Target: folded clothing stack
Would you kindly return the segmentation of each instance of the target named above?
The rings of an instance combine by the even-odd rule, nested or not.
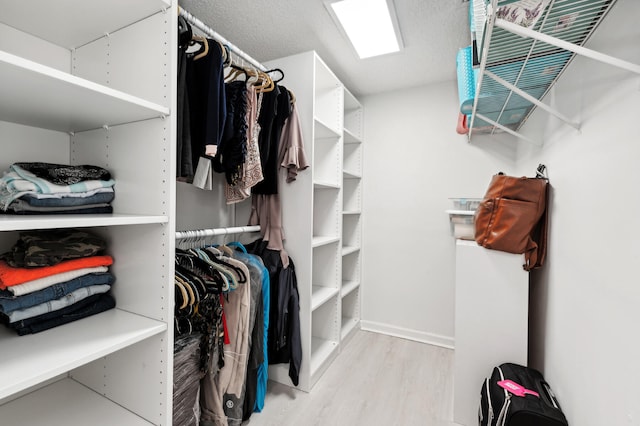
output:
[[[19,240],[11,250],[0,256],[0,320],[20,335],[31,334],[46,330],[102,312],[115,307],[115,301],[109,292],[114,281],[114,277],[107,269],[113,262],[112,257],[103,254],[106,244],[102,238],[86,231],[74,229],[55,229],[49,230],[21,232]]]
[[[107,170],[98,166],[88,165],[81,165],[75,166],[47,163],[32,162],[19,162],[11,165],[10,170],[0,180],[0,211],[11,214],[72,214],[113,213],[111,203],[115,196],[114,187],[115,182]]]

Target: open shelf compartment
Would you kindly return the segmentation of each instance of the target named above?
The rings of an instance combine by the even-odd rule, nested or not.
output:
[[[312,286],[312,311],[318,308],[339,292],[341,279],[340,276],[341,261],[336,248],[336,244],[330,244],[317,247],[313,249]]]
[[[349,143],[356,143],[360,142],[362,138],[363,110],[362,106],[358,100],[353,95],[350,91],[345,88],[344,91],[344,126],[345,142],[349,139]]]
[[[313,146],[313,161],[314,167],[312,171],[314,182],[325,182],[339,186],[342,177],[341,172],[341,151],[338,138],[315,139]]]
[[[98,426],[124,425],[131,426],[148,426],[152,424],[115,403],[70,378],[65,378],[21,397],[4,405],[0,406],[0,416],[3,420],[3,424],[14,425],[44,426],[80,424]]]
[[[343,208],[345,212],[361,212],[362,200],[361,194],[362,188],[362,184],[361,179],[343,179]]]
[[[168,115],[170,109],[128,94],[14,55],[0,51],[0,97],[3,101],[0,105],[0,120],[31,126],[65,132],[77,132]]]
[[[340,338],[339,312],[340,300],[337,294],[317,309],[312,312],[312,339],[310,372],[312,376],[319,377],[330,362],[337,354],[337,350]]]
[[[357,288],[342,297],[342,309],[341,332],[341,339],[345,339],[349,334],[355,330],[360,321],[360,289]]]
[[[3,379],[0,385],[0,399],[4,398],[102,357],[154,335],[166,331],[167,324],[127,312],[116,308],[78,321],[33,335],[19,336],[4,327],[0,330],[0,341],[2,345],[3,361],[0,365],[0,375]],[[0,418],[2,413],[0,408]]]
[[[340,197],[341,191],[334,189],[328,189],[314,188],[313,213],[313,233],[314,239],[317,237],[340,237],[341,208]]]

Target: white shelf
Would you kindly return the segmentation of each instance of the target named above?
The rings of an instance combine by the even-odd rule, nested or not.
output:
[[[352,93],[345,87],[344,90],[344,110],[346,114],[352,111],[356,111],[362,109],[362,105]]]
[[[324,182],[316,181],[318,182],[314,182],[314,188],[317,189],[340,189],[341,185],[336,183],[328,182]]]
[[[362,178],[361,174],[355,173],[350,172],[346,170],[343,170],[343,178],[346,179],[360,179]]]
[[[109,88],[44,65],[1,51],[0,53],[0,120],[31,126],[66,132],[76,132],[141,120],[169,115],[170,109],[114,89]]]
[[[361,214],[361,211],[359,210],[350,210],[348,211],[343,211],[343,215],[357,215]]]
[[[0,365],[0,400],[6,397],[92,361],[167,330],[167,324],[117,309],[117,308],[33,335],[19,336],[3,326],[0,330],[0,342],[2,349],[2,361]],[[32,424],[26,421],[22,424]]]
[[[321,368],[325,361],[329,359],[332,353],[336,350],[338,346],[338,342],[314,337],[312,337],[311,348],[311,362],[310,366],[311,374],[312,375]]]
[[[352,332],[354,331],[358,323],[359,323],[359,319],[357,318],[346,317],[342,317],[341,338],[344,339]]]
[[[125,409],[97,393],[71,379],[67,378],[44,387],[6,404],[0,407],[0,417],[3,426],[57,426],[80,425],[105,426],[121,425],[132,426],[145,426],[152,425],[140,417]]]
[[[8,123],[0,129],[5,148],[4,167],[18,161],[68,162],[109,168],[123,191],[116,197],[115,214],[31,215],[0,215],[0,242],[5,249],[15,242],[16,232],[41,229],[96,228],[112,253],[124,262],[117,265],[116,308],[32,335],[19,336],[12,330],[0,325],[0,422],[3,426],[142,425],[170,423],[173,334],[172,316],[173,296],[173,234],[175,226],[175,178],[172,174],[171,159],[175,159],[175,117],[171,117],[176,97],[172,67],[176,61],[176,52],[171,45],[177,18],[177,0],[119,0],[97,1],[75,0],[0,0],[0,26],[6,26],[0,49],[0,121]],[[153,188],[153,196],[135,197],[147,188]],[[140,178],[141,157],[149,170]]]
[[[22,0],[2,0],[0,4],[2,11],[0,21],[20,30],[69,49],[74,48],[104,36],[170,6],[170,2],[162,0],[112,0],[99,2],[82,0],[30,0],[26,2]]]
[[[344,143],[347,144],[357,144],[362,143],[362,142],[361,138],[357,136],[352,132],[346,128],[343,129],[344,135]]]
[[[314,236],[312,240],[312,246],[313,248],[322,246],[326,245],[340,241],[340,237],[317,236],[316,236]]]
[[[512,0],[494,0],[489,7],[477,7],[473,10],[476,23],[476,31],[479,35],[478,56],[481,60],[480,67],[476,70],[477,80],[473,82],[474,92],[471,96],[473,106],[470,112],[468,139],[471,140],[474,133],[491,134],[502,131],[537,144],[537,142],[518,132],[535,109],[539,107],[577,129],[581,125],[542,101],[576,56],[581,55],[640,74],[640,66],[583,47],[616,2],[609,0],[571,1],[553,1],[543,7],[535,21],[529,26],[512,22],[510,16],[502,17],[501,11],[513,7]]]
[[[157,224],[168,223],[168,216],[140,215],[110,214],[71,214],[69,215],[0,215],[0,231],[44,229],[63,228],[90,227],[124,225]]]
[[[341,297],[343,298],[359,287],[360,283],[359,281],[343,281],[341,291]]]
[[[359,251],[360,249],[359,247],[349,246],[343,246],[342,249],[342,256],[345,256]]]
[[[339,293],[339,289],[335,288],[313,285],[312,288],[312,301],[311,305],[312,307],[312,311],[315,310],[333,297]]]
[[[475,210],[446,210],[445,212],[449,214],[458,215],[470,216],[474,216],[475,214]]]
[[[315,125],[314,131],[314,135],[315,139],[324,139],[331,138],[335,139],[340,137],[341,135],[339,131],[331,127],[320,119],[315,117],[314,121]]]

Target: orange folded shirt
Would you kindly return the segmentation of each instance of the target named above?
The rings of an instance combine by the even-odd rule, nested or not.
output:
[[[4,260],[0,260],[0,289],[5,289],[10,286],[16,285],[57,274],[84,268],[103,266],[110,266],[113,262],[113,257],[105,255],[103,256],[94,256],[68,260],[52,266],[47,266],[36,268],[15,268],[8,265]]]

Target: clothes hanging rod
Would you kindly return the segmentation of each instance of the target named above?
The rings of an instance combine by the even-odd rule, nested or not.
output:
[[[175,240],[182,240],[192,238],[201,238],[222,235],[246,233],[259,232],[261,228],[258,224],[257,226],[251,226],[231,227],[223,228],[201,229],[195,230],[179,231],[175,233]]]
[[[181,7],[178,8],[180,16],[184,17],[189,23],[205,33],[222,44],[228,47],[229,50],[258,69],[264,72],[268,69],[242,50],[215,31],[213,30],[193,15]]]

